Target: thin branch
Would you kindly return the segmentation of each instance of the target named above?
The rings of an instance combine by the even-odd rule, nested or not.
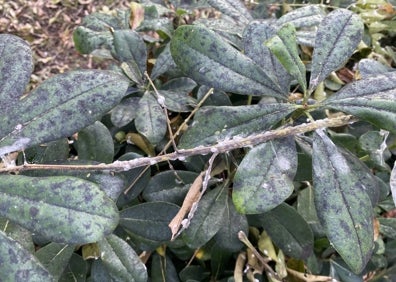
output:
[[[271,140],[288,136],[301,134],[322,128],[333,127],[339,127],[353,123],[358,120],[350,115],[346,115],[334,118],[318,120],[310,123],[306,123],[291,127],[284,127],[245,137],[240,137],[236,136],[232,139],[221,141],[216,144],[208,146],[200,146],[190,149],[180,149],[176,152],[152,157],[145,157],[124,161],[116,161],[110,164],[86,165],[62,165],[40,164],[25,164],[18,166],[4,168],[0,169],[0,173],[6,173],[30,170],[70,170],[101,171],[127,171],[139,167],[150,165],[154,165],[161,162],[173,160],[184,160],[185,158],[197,155],[205,155],[215,153],[224,153],[235,149],[254,146]]]

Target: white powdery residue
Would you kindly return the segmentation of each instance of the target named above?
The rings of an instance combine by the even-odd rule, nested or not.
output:
[[[350,169],[346,161],[339,151],[335,153],[336,154],[330,156],[330,160],[335,168],[337,168],[338,171],[342,172],[342,174],[350,174]]]
[[[285,172],[290,170],[291,168],[291,164],[289,159],[284,157],[285,156],[277,156],[277,164],[281,171]]]
[[[29,138],[24,138],[26,137],[22,138],[21,138],[14,142],[12,145],[6,146],[0,148],[0,156],[3,156],[9,153],[17,151],[24,150],[30,142],[32,140]]]
[[[161,95],[158,95],[157,102],[158,100],[158,102],[161,106],[165,106],[165,97]]]

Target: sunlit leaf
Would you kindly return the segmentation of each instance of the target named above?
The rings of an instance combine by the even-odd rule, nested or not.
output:
[[[256,214],[268,211],[276,207],[288,198],[294,190],[293,181],[297,168],[297,154],[294,139],[290,136],[289,138],[273,140],[259,145],[249,151],[240,164],[234,178],[233,192],[232,197],[237,210],[241,213],[248,214]]]
[[[323,130],[317,130],[314,135],[313,150],[313,172],[314,194],[315,203],[318,216],[330,242],[348,265],[354,273],[359,273],[362,271],[369,259],[373,250],[374,242],[373,235],[373,211],[371,208],[371,201],[361,182],[343,155],[326,135]]]
[[[309,87],[310,91],[313,91],[331,72],[336,70],[342,66],[352,54],[361,40],[363,32],[363,23],[359,16],[348,10],[342,9],[336,9],[329,13],[320,24],[316,35],[314,51],[312,59],[312,66]]]
[[[190,77],[199,83],[222,90],[240,94],[250,95],[269,96],[285,99],[287,93],[283,93],[280,89],[265,73],[255,62],[229,45],[213,32],[201,26],[193,26],[186,25],[178,27],[171,41],[171,52],[174,60],[179,67]]]
[[[97,185],[91,182],[74,177],[63,176],[43,177],[33,177],[9,175],[2,175],[0,183],[0,207],[0,215],[8,218],[33,232],[37,233],[52,241],[61,243],[78,244],[93,242],[111,233],[118,224],[118,211],[115,205]]]

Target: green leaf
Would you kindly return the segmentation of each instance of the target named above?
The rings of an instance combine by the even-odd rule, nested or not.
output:
[[[186,25],[180,27],[176,30],[171,42],[171,52],[174,60],[181,70],[198,83],[222,90],[240,94],[248,95],[271,96],[282,99],[286,98],[287,93],[283,93],[280,89],[255,62],[229,45],[213,32],[201,26],[192,26]]]
[[[0,230],[4,232],[6,236],[15,240],[19,242],[26,250],[32,252],[32,254],[35,250],[35,246],[33,241],[31,232],[17,224],[5,218],[0,218]]]
[[[266,212],[276,207],[288,198],[294,190],[293,181],[297,168],[297,153],[295,145],[294,138],[290,137],[289,138],[279,139],[260,144],[249,151],[240,164],[235,175],[232,195],[235,206],[238,212],[245,214],[256,214]]]
[[[82,244],[96,241],[100,239],[104,236],[111,233],[118,224],[118,211],[116,206],[96,184],[88,181],[73,177],[64,176],[42,177],[33,177],[9,175],[2,175],[0,178],[0,215],[8,218],[33,232],[37,233],[55,242],[73,244]]]
[[[350,271],[346,265],[341,261],[330,260],[330,274],[331,272],[333,278],[339,280],[337,281],[350,282],[362,282],[364,281],[361,275],[357,275]]]
[[[371,160],[377,165],[388,170],[389,166],[385,162],[392,156],[387,146],[387,139],[390,132],[381,130],[382,131],[368,131],[359,137],[359,142],[362,149],[366,151],[369,155]]]
[[[287,255],[295,258],[304,259],[308,258],[312,254],[314,241],[313,234],[307,222],[299,215],[295,209],[284,203],[283,203],[270,211],[259,215],[252,215],[248,216],[249,223],[255,226],[262,227],[268,234],[276,245]]]
[[[176,269],[173,263],[171,258],[167,255],[162,256],[157,253],[154,253],[152,257],[151,277],[151,281],[154,282],[178,281],[179,281],[179,277]]]
[[[101,259],[109,274],[114,281],[120,281],[143,282],[147,281],[147,271],[146,267],[143,263],[139,257],[129,244],[120,238],[114,235],[111,235],[103,239],[98,242],[101,253]]]
[[[378,220],[380,224],[380,231],[385,237],[393,239],[396,239],[396,218],[383,218],[379,217]]]
[[[363,59],[359,61],[358,66],[358,70],[360,75],[362,79],[366,79],[372,77],[370,76],[386,73],[392,71],[392,68],[390,68],[384,65],[378,61],[374,59]]]
[[[98,121],[95,122],[95,123],[87,127],[78,133],[78,139],[76,143],[77,150],[79,159],[84,160],[92,160],[103,163],[110,163],[113,161],[114,149],[114,145],[112,137],[109,131],[105,125]]]
[[[235,20],[236,22],[240,22],[245,24],[252,20],[253,19],[249,11],[243,3],[237,0],[207,0],[208,4],[223,13],[223,14],[228,16]]]
[[[154,66],[151,72],[151,76],[150,76],[153,81],[161,75],[168,71],[168,70],[175,69],[176,65],[171,55],[170,48],[170,44],[167,44],[164,49],[156,59]]]
[[[95,70],[80,70],[54,76],[43,83],[22,100],[9,99],[8,102],[17,104],[16,108],[6,109],[0,122],[0,156],[13,151],[17,151],[31,146],[69,136],[91,124],[117,104],[125,94],[128,84],[124,77],[114,72]]]
[[[166,133],[167,128],[166,123],[166,118],[163,110],[155,97],[153,92],[146,91],[142,98],[141,98],[139,102],[139,106],[136,115],[135,122],[136,130],[143,135],[154,145],[160,142],[164,137]]]
[[[0,103],[3,110],[15,108],[15,103],[22,95],[30,79],[30,76],[33,70],[33,63],[31,49],[27,42],[16,36],[8,34],[0,34]],[[1,126],[3,126],[0,122]]]
[[[243,32],[243,37],[244,53],[253,60],[265,71],[267,75],[281,87],[283,93],[288,93],[289,91],[290,85],[292,78],[279,61],[266,45],[262,44],[276,34],[276,30],[274,27],[263,21],[256,20],[251,22],[250,22]]]
[[[35,254],[37,258],[45,267],[52,276],[57,280],[59,280],[59,278],[62,274],[67,266],[70,259],[74,251],[74,246],[67,245],[55,243],[51,243],[39,249]]]
[[[56,281],[40,263],[33,255],[26,250],[16,241],[8,237],[0,230],[0,259],[1,257],[0,269],[1,279],[4,281]]]
[[[313,170],[314,198],[318,216],[330,242],[348,265],[354,273],[359,273],[363,270],[371,255],[374,246],[373,237],[373,211],[371,208],[371,201],[365,189],[364,184],[360,182],[356,174],[340,151],[322,130],[317,130],[314,135],[313,146]]]
[[[167,109],[176,112],[190,112],[196,105],[195,99],[190,96],[191,91],[196,87],[196,83],[190,78],[181,77],[181,78],[172,79],[163,84],[159,92],[165,99],[164,103]]]
[[[124,99],[111,111],[111,121],[116,127],[120,128],[128,124],[136,117],[136,113],[139,107],[138,103],[139,103],[140,98],[138,97],[128,97]]]
[[[307,5],[300,8],[291,11],[279,18],[276,22],[277,26],[282,26],[286,24],[291,24],[297,28],[303,28],[315,26],[319,24],[324,18],[325,14],[323,10],[320,5]]]
[[[265,42],[265,44],[277,58],[288,72],[295,78],[296,78],[305,93],[307,87],[306,82],[306,73],[305,67],[299,56],[298,50],[296,42],[296,30],[292,24],[285,24],[278,30],[277,35],[273,36],[272,38]]]
[[[389,73],[377,75],[351,83],[344,87],[338,92],[323,101],[323,105],[326,107],[341,111],[354,115],[375,125],[381,128],[388,130],[392,132],[396,132],[396,72],[391,72]]]
[[[207,243],[219,230],[223,224],[224,216],[226,210],[227,198],[227,189],[220,187],[220,188],[212,190],[203,196],[193,217],[187,229],[182,234],[184,240],[189,248],[196,249]]]
[[[179,146],[182,148],[192,148],[201,145],[207,145],[214,144],[225,139],[229,139],[236,136],[245,137],[252,134],[261,132],[269,129],[280,120],[295,110],[297,106],[286,103],[277,103],[275,104],[261,104],[249,106],[210,106],[201,108],[196,114],[194,118],[194,122],[190,128],[182,135]]]
[[[157,242],[164,242],[171,239],[171,231],[168,225],[179,209],[177,205],[165,202],[148,202],[125,209],[120,212],[120,225],[127,229],[130,232],[149,240]]]
[[[150,202],[157,201],[162,201],[174,203],[180,205],[182,205],[184,199],[191,185],[197,177],[198,173],[188,171],[174,170],[170,170],[161,172],[153,176],[150,180],[147,186],[144,190],[142,195],[145,200]]]
[[[328,14],[320,24],[316,35],[314,52],[313,53],[311,74],[309,86],[310,92],[311,92],[332,72],[343,66],[352,54],[360,42],[362,38],[364,26],[359,16],[345,9],[336,9]]]
[[[68,265],[59,280],[59,282],[68,282],[72,281],[77,282],[85,282],[86,280],[87,271],[88,267],[87,266],[87,262],[80,256],[75,253],[73,253]]]

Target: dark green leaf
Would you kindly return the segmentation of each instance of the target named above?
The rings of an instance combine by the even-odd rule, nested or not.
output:
[[[323,228],[320,223],[316,210],[314,200],[314,194],[312,185],[307,187],[299,192],[297,202],[297,211],[305,220],[308,223],[316,237],[324,237],[325,233],[323,232]]]
[[[196,249],[202,246],[210,240],[219,230],[223,224],[224,216],[226,210],[227,198],[227,189],[220,187],[220,188],[212,190],[203,196],[194,215],[187,229],[182,234],[184,240],[189,247],[193,249]]]
[[[268,234],[276,245],[287,255],[295,258],[306,259],[313,253],[313,234],[307,222],[299,215],[295,209],[284,203],[283,203],[270,211],[259,215],[252,215],[248,216],[249,223],[253,224],[255,226],[262,227]]]
[[[0,155],[26,148],[31,146],[69,136],[91,124],[118,103],[125,94],[128,84],[124,77],[114,72],[95,70],[80,70],[54,76],[43,83],[25,98],[21,100],[10,99],[9,102],[18,104],[17,109],[6,109],[5,114],[0,121]]]
[[[109,274],[114,281],[146,282],[148,278],[147,275],[147,271],[145,266],[139,257],[129,244],[115,235],[111,235],[98,242],[101,252],[101,259]]]
[[[0,230],[4,232],[6,236],[15,240],[19,242],[26,250],[32,252],[32,254],[35,250],[35,246],[32,239],[32,234],[28,230],[13,222],[5,218],[0,218]]]
[[[159,91],[161,95],[163,95],[165,99],[164,103],[167,109],[176,112],[189,112],[195,107],[196,103],[195,99],[189,95],[192,90],[196,87],[196,83],[189,78],[183,78],[179,78],[173,79],[167,82],[163,85]]]
[[[323,130],[317,130],[314,135],[313,150],[313,168],[314,198],[318,216],[330,242],[348,265],[354,273],[360,273],[363,269],[371,256],[374,244],[373,239],[373,211],[371,208],[371,201],[364,186],[347,160],[339,150],[326,135]]]
[[[84,160],[91,160],[96,161],[102,163],[110,163],[113,161],[114,149],[114,145],[112,137],[109,131],[105,125],[98,121],[95,122],[95,123],[87,127],[78,133],[78,139],[76,143],[77,150],[79,159]]]
[[[191,26],[185,25],[178,28],[173,37],[171,43],[171,52],[174,60],[179,67],[190,77],[199,83],[222,90],[247,95],[262,95],[275,97],[285,99],[287,93],[283,93],[279,87],[275,84],[255,62],[232,47],[225,42],[217,35],[211,31],[201,26]]]
[[[198,173],[187,171],[173,171],[169,170],[169,171],[160,172],[151,178],[147,186],[143,192],[143,198],[147,201],[162,201],[169,202],[181,205],[191,185],[197,177]]]
[[[371,76],[389,72],[389,71],[393,70],[392,69],[382,64],[376,60],[374,59],[363,59],[359,61],[358,67],[359,73],[362,79],[370,78]]]
[[[277,58],[281,63],[286,70],[297,80],[305,93],[307,87],[306,82],[306,73],[305,66],[301,60],[299,56],[298,49],[296,41],[296,32],[294,26],[291,24],[285,24],[277,31],[277,35],[274,36],[264,43]]]
[[[39,249],[35,254],[37,258],[54,278],[54,279],[58,280],[64,271],[67,266],[70,259],[74,251],[74,246],[67,245],[55,243],[51,243]]]
[[[92,281],[103,282],[112,281],[112,279],[102,261],[103,260],[94,260],[91,265],[90,272],[90,278]]]
[[[384,74],[376,75],[369,78],[360,80],[349,84],[343,88],[338,92],[327,99],[323,101],[324,106],[349,113],[369,122],[381,128],[394,132],[396,132],[396,71]]]
[[[40,164],[48,163],[56,161],[65,160],[69,157],[70,150],[69,141],[67,138],[64,138],[53,141],[47,143],[34,146],[24,151],[25,156],[21,155],[19,161],[23,162],[22,157],[24,157],[30,163],[42,163]]]
[[[73,177],[64,176],[42,177],[33,177],[9,175],[2,175],[0,183],[0,215],[4,216],[26,228],[47,238],[55,242],[74,244],[80,244],[93,242],[112,232],[118,223],[118,211],[116,206],[96,184],[88,181]]]
[[[170,48],[170,44],[167,44],[164,49],[161,53],[157,58],[154,66],[151,72],[151,79],[154,80],[169,70],[177,67],[171,55]]]
[[[22,95],[30,79],[30,76],[33,70],[33,63],[31,50],[29,45],[22,39],[16,36],[8,34],[0,34],[0,102],[2,109],[11,109],[16,107],[15,103]]]
[[[140,100],[138,105],[139,105],[136,115],[135,122],[136,129],[143,135],[154,145],[158,143],[162,140],[166,133],[167,128],[166,123],[166,118],[163,110],[155,97],[153,92],[147,91],[144,95]]]
[[[324,18],[325,14],[321,6],[317,5],[307,5],[300,8],[291,11],[279,18],[276,22],[277,25],[280,26],[287,24],[293,24],[297,28],[301,28],[314,26],[318,25]]]
[[[311,92],[315,89],[319,83],[323,81],[329,74],[342,66],[346,62],[362,39],[364,26],[359,16],[348,10],[342,9],[336,9],[328,14],[321,23],[317,32],[315,42],[315,46],[312,59],[312,66],[309,86]]]
[[[170,257],[166,255],[162,256],[157,253],[154,253],[153,256],[152,260],[151,277],[151,282],[156,282],[179,281],[179,279],[177,271]]]
[[[288,198],[294,190],[293,181],[297,168],[297,155],[294,138],[290,138],[278,139],[261,144],[251,149],[241,162],[238,168],[234,178],[233,192],[232,197],[237,210],[241,213],[246,214],[256,214],[266,212],[276,207]]]
[[[40,263],[33,255],[26,250],[16,241],[8,237],[0,230],[0,273],[2,281],[56,281]]]
[[[122,100],[111,112],[111,122],[117,127],[122,127],[128,124],[136,117],[136,113],[139,107],[138,103],[139,103],[140,98],[138,97],[129,97]]]
[[[341,261],[330,260],[330,273],[332,278],[339,280],[337,281],[350,282],[364,282],[363,278],[359,275],[357,275],[350,271],[346,265]]]
[[[380,231],[384,236],[389,238],[396,239],[396,218],[378,218],[378,220],[380,224]]]
[[[209,97],[204,101],[203,106],[231,106],[232,104],[230,98],[225,92],[218,90],[212,89],[206,86],[202,86],[198,88],[197,96],[197,100],[199,101],[209,92],[207,91],[211,91]]]
[[[169,223],[179,210],[178,206],[174,204],[163,202],[151,202],[147,203],[141,204],[122,210],[120,213],[120,224],[129,231],[137,235],[150,240],[158,242],[163,242],[171,239],[171,231],[168,225]]]
[[[275,104],[263,104],[248,106],[238,106],[230,107],[226,106],[220,107],[213,107],[211,106],[202,108],[196,113],[193,124],[182,137],[180,144],[180,148],[192,148],[201,145],[206,145],[213,144],[228,138],[232,138],[236,136],[245,137],[249,135],[263,131],[268,129],[280,120],[285,117],[296,109],[295,105],[284,103],[277,103]]]
[[[359,137],[359,141],[361,148],[369,154],[370,158],[376,165],[386,169],[388,168],[388,165],[385,163],[392,155],[388,149],[387,144],[387,139],[389,135],[389,132],[381,130],[382,131],[368,131]]]
[[[267,75],[281,87],[283,93],[288,93],[291,80],[291,77],[279,61],[264,43],[274,35],[276,34],[276,29],[267,23],[262,21],[255,20],[255,21],[250,22],[248,26],[244,29],[243,35],[244,51],[246,55],[252,59],[265,71]]]
[[[86,280],[87,271],[88,267],[87,266],[87,262],[80,256],[75,253],[73,253],[68,265],[59,280],[59,282],[71,282],[69,281],[78,282],[85,282]]]

